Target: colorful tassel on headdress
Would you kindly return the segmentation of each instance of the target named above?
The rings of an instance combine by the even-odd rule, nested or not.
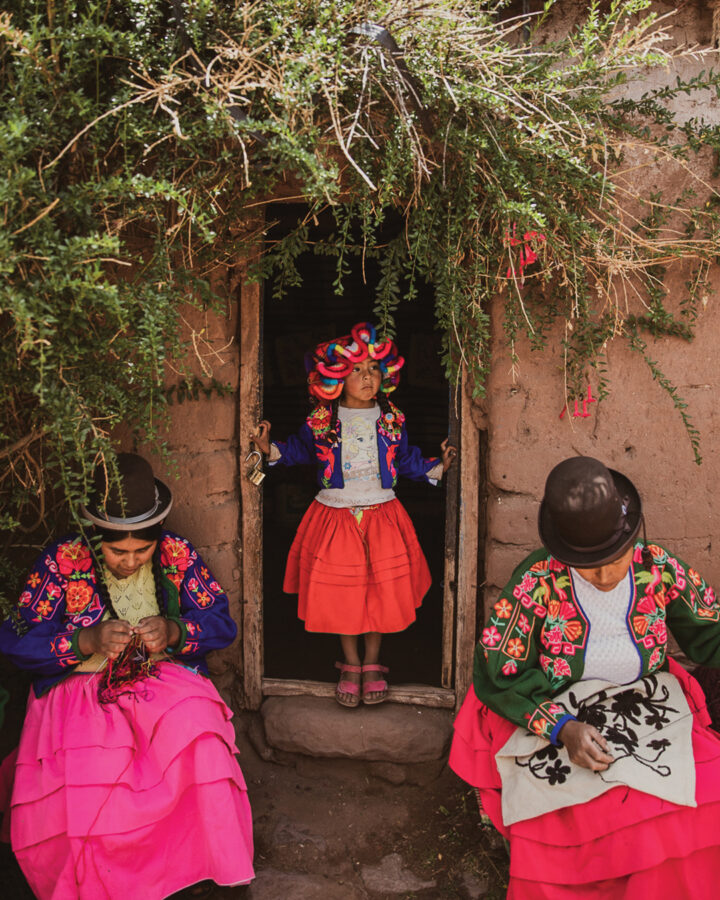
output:
[[[98,686],[98,699],[101,704],[107,704],[115,701],[122,695],[132,693],[131,686],[150,677],[157,677],[157,664],[147,658],[144,645],[138,636],[134,635],[122,653],[114,660],[109,660]]]

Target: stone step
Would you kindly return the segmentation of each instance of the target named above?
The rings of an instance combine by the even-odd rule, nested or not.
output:
[[[264,701],[261,710],[267,744],[274,749],[316,757],[341,758],[402,763],[426,762],[441,759],[447,753],[452,732],[453,714],[451,710],[389,703],[351,709],[343,708],[332,699],[302,696],[270,697]]]

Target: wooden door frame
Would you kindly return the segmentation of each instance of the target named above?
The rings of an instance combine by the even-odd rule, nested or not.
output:
[[[470,398],[464,375],[457,392],[459,464],[447,487],[449,493],[455,492],[456,502],[451,498],[446,507],[446,524],[457,536],[450,548],[446,545],[443,602],[443,654],[442,687],[409,684],[389,687],[389,700],[402,703],[456,709],[460,705],[471,682],[473,653],[476,639],[476,616],[478,572],[480,449],[479,433],[473,421]],[[335,685],[323,682],[264,677],[263,616],[263,583],[262,490],[245,477],[244,458],[249,449],[247,437],[262,416],[262,284],[242,278],[239,290],[240,313],[239,319],[240,369],[238,397],[239,405],[240,488],[242,551],[242,655],[244,707],[258,710],[265,695],[334,697]]]

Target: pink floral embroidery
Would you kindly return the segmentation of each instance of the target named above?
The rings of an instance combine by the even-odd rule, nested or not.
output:
[[[495,644],[501,640],[501,635],[495,626],[491,626],[484,629],[482,635],[482,641],[484,645],[490,648],[493,648]]]
[[[665,621],[660,618],[649,626],[649,630],[655,635],[659,643],[666,643],[667,639],[667,633]]]
[[[563,706],[558,704],[551,704],[548,708],[548,714],[555,716],[562,714],[564,714],[565,710]]]
[[[67,652],[71,648],[71,643],[63,636],[58,643],[57,647],[60,652],[63,653]]]
[[[518,620],[517,626],[523,634],[527,634],[532,629],[526,615],[521,613]]]
[[[537,582],[537,578],[533,576],[528,572],[526,572],[519,586],[521,591],[525,592],[529,592],[534,587]]]
[[[554,662],[553,669],[555,676],[568,677],[571,675],[571,670],[569,665],[566,660],[561,658],[557,658]]]
[[[28,591],[24,591],[20,596],[19,601],[19,605],[24,606],[28,605],[32,598],[32,593]]]
[[[502,666],[502,673],[507,676],[517,673],[517,663],[513,660],[509,660]]]
[[[170,538],[163,541],[161,549],[161,562],[164,567],[175,567],[178,572],[185,572],[191,565],[190,551],[187,545],[183,541]]]
[[[550,666],[553,660],[542,654],[539,657],[539,661],[542,668],[545,673]]]
[[[714,605],[716,600],[716,596],[714,590],[709,586],[705,591],[703,595],[703,601],[706,606],[710,607]]]
[[[650,671],[654,670],[658,665],[661,661],[663,655],[661,648],[657,647],[652,653],[648,662],[648,666]]]
[[[79,541],[65,543],[59,546],[56,555],[59,572],[64,575],[69,575],[76,571],[84,572],[90,570],[92,562],[89,549],[86,545]]]

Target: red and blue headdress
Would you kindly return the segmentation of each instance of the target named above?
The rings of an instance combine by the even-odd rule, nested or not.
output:
[[[376,329],[370,323],[358,323],[351,329],[352,333],[318,345],[313,351],[306,354],[305,362],[308,373],[308,381],[310,396],[324,404],[329,404],[342,393],[344,380],[351,372],[355,364],[369,357],[379,363],[382,374],[381,390],[386,393],[393,391],[399,382],[399,372],[405,361],[398,353],[396,346],[392,340],[378,341]]]

